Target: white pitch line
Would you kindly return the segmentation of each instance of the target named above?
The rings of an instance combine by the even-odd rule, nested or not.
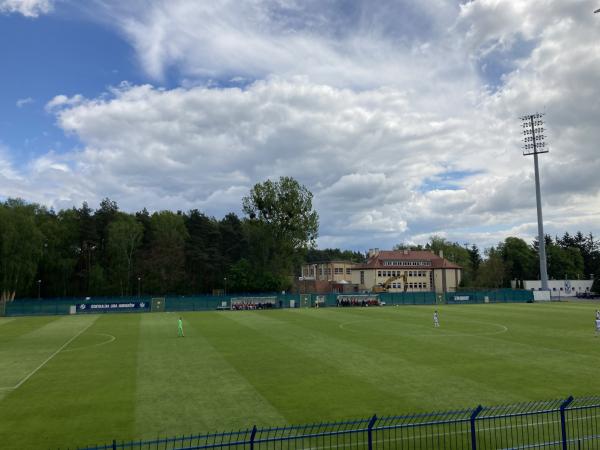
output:
[[[72,352],[101,346],[114,342],[116,339],[116,337],[110,334],[104,333],[97,333],[94,335],[102,336],[106,336],[110,339],[98,343],[76,348],[64,350],[64,352]]]
[[[94,324],[97,318],[97,316],[93,321],[80,331],[72,337],[66,342],[43,362],[31,372],[16,385],[13,387],[0,387],[0,390],[16,390],[30,378],[46,364],[66,347],[73,341]]]

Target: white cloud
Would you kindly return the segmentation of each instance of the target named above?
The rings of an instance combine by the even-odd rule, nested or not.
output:
[[[65,132],[79,138],[82,146],[65,155],[51,152],[31,163],[23,177],[36,198],[60,206],[110,196],[126,209],[199,208],[218,216],[231,210],[239,211],[241,198],[254,183],[283,175],[294,176],[315,194],[315,204],[321,218],[320,245],[357,248],[390,247],[397,242],[421,242],[434,233],[462,242],[490,245],[513,233],[529,239],[535,234],[535,202],[531,159],[520,155],[519,115],[545,109],[551,153],[540,157],[547,232],[552,233],[577,230],[600,232],[600,160],[597,156],[600,116],[597,75],[600,71],[600,24],[589,10],[593,2],[484,0],[457,5],[454,1],[408,2],[355,2],[353,11],[343,13],[326,2],[261,0],[245,3],[226,1],[214,3],[172,1],[168,2],[133,2],[111,3],[104,12],[133,45],[146,72],[157,80],[173,68],[181,75],[185,88],[165,89],[126,83],[97,98],[57,95],[45,106]],[[481,70],[493,66],[497,55],[511,62],[494,73]],[[221,87],[236,82],[241,88]]]
[[[78,94],[71,97],[66,96],[61,94],[54,97],[46,104],[45,108],[47,112],[52,112],[58,109],[66,107],[78,105],[84,100],[82,95]]]
[[[104,9],[106,22],[116,27],[133,45],[146,72],[156,80],[161,80],[167,70],[174,69],[187,79],[224,80],[253,80],[275,75],[285,77],[304,75],[316,82],[340,86],[354,86],[369,87],[410,83],[413,88],[428,89],[428,82],[420,73],[439,74],[445,72],[446,62],[455,58],[451,40],[439,40],[434,47],[427,44],[427,31],[444,34],[444,29],[451,24],[458,9],[452,2],[442,1],[415,2],[406,0],[358,0],[354,2],[303,0],[256,0],[249,2],[226,0],[215,2],[192,2],[185,0],[171,0],[167,2],[105,1],[99,3]],[[455,66],[452,70],[469,72],[469,67]]]
[[[43,14],[51,12],[53,8],[54,0],[0,0],[0,13],[4,13],[8,14],[13,13],[19,13],[26,17],[32,18],[36,18]]]
[[[25,98],[19,99],[16,102],[16,106],[19,108],[21,108],[26,105],[34,102],[34,99],[30,97]]]

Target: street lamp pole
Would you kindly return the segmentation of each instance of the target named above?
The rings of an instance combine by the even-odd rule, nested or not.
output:
[[[38,299],[42,298],[41,297],[41,286],[42,280],[40,279],[37,280],[38,288]]]
[[[224,277],[224,295],[227,295],[227,277]]]
[[[139,277],[137,278],[138,282],[138,299],[141,295],[141,277]]]

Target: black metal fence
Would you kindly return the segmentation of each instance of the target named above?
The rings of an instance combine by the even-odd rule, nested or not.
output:
[[[471,409],[381,417],[375,416],[357,420],[294,426],[263,428],[254,427],[250,429],[224,433],[202,434],[142,441],[114,442],[108,444],[77,448],[89,450],[162,449],[166,450],[219,449],[249,449],[253,450],[306,449],[316,450],[339,449],[404,449],[417,450],[448,449],[452,450],[527,449],[576,450],[600,448],[600,432],[599,427],[600,397],[570,398],[562,400],[524,403],[490,407],[479,406]]]

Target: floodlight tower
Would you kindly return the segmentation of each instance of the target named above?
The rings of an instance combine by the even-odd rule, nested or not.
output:
[[[545,246],[545,237],[543,227],[541,196],[538,161],[538,154],[544,153],[548,153],[544,141],[543,114],[537,113],[521,117],[524,137],[523,156],[533,155],[534,161],[537,211],[538,229],[538,241],[540,272],[541,288],[544,292],[548,290],[548,283],[547,266]]]

